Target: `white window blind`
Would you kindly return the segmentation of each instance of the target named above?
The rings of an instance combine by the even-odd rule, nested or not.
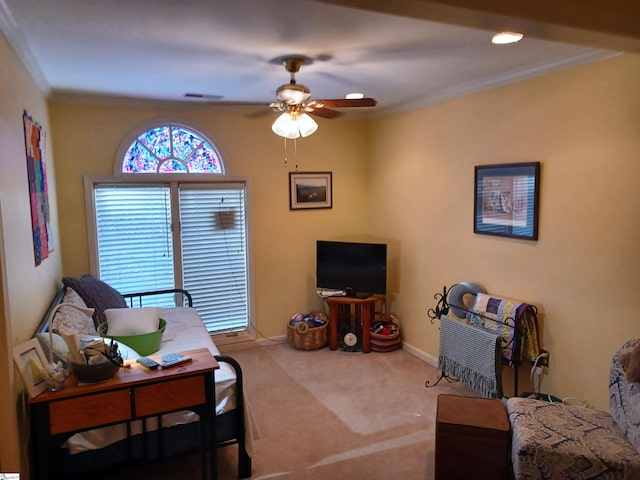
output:
[[[183,280],[184,288],[192,294],[195,306],[209,331],[228,332],[246,329],[248,324],[248,286],[247,245],[245,213],[245,190],[242,184],[226,184],[222,186],[181,185],[179,195],[180,212]]]
[[[122,293],[130,293],[174,288],[173,243],[171,229],[170,190],[168,186],[141,186],[105,185],[95,187],[94,193],[99,265],[101,279]],[[162,306],[174,306],[175,300],[171,294],[162,298],[154,298],[152,304]]]
[[[166,185],[116,184],[94,184],[94,203],[99,271],[100,278],[122,293],[130,293],[169,289],[179,287],[188,290],[192,296],[193,303],[209,332],[217,333],[247,330],[249,321],[248,274],[248,262],[245,201],[245,185],[241,183],[183,183]],[[174,306],[176,298],[170,295],[143,297],[141,305]],[[179,218],[180,228],[172,230],[172,218]],[[172,213],[173,204],[179,205],[179,212]],[[174,252],[181,256],[175,259]]]

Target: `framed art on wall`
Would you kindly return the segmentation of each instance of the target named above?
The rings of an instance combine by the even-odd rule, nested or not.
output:
[[[332,208],[332,172],[289,172],[289,188],[290,210],[305,209],[313,209]]]
[[[533,240],[538,240],[538,220],[540,181],[540,163],[536,162],[524,163],[475,166],[474,232],[473,233]]]
[[[32,230],[35,266],[40,265],[44,259],[48,258],[49,253],[53,251],[53,238],[51,230],[51,223],[48,196],[48,189],[44,155],[44,147],[46,143],[46,136],[41,126],[36,122],[24,110],[23,117],[28,182],[31,211]]]
[[[14,360],[20,372],[29,395],[33,398],[47,389],[46,378],[46,370],[47,360],[40,344],[37,339],[33,338],[13,348]]]

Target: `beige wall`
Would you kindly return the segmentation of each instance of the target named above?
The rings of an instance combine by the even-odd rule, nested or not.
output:
[[[390,242],[391,310],[402,320],[406,343],[431,358],[438,356],[438,328],[427,320],[426,309],[434,305],[433,295],[447,285],[466,280],[481,283],[491,292],[536,303],[541,311],[544,347],[551,351],[551,368],[542,389],[556,395],[583,397],[599,408],[607,409],[607,375],[610,356],[623,341],[638,334],[632,317],[639,306],[634,245],[638,238],[639,174],[637,163],[640,95],[633,80],[640,70],[640,58],[628,55],[372,122],[369,127],[358,121],[322,121],[319,133],[298,143],[298,163],[301,171],[330,170],[334,175],[334,209],[291,213],[288,209],[287,172],[294,169],[295,159],[285,168],[283,142],[269,131],[270,118],[256,119],[207,111],[52,105],[61,220],[64,274],[79,275],[89,270],[81,174],[109,174],[119,144],[129,132],[150,119],[171,116],[191,124],[210,137],[222,148],[229,175],[249,177],[253,260],[255,275],[255,322],[263,336],[284,335],[285,321],[292,313],[320,306],[314,294],[314,243],[317,238],[368,238]],[[472,234],[473,165],[542,161],[542,192],[540,206],[540,240],[533,242]]]
[[[22,385],[13,368],[10,350],[30,336],[52,295],[61,274],[79,275],[89,270],[82,175],[110,173],[119,144],[132,130],[154,118],[169,116],[191,124],[211,138],[222,149],[228,173],[250,179],[250,220],[255,278],[255,322],[262,335],[284,335],[286,321],[292,313],[321,306],[314,294],[314,245],[317,238],[372,238],[390,242],[391,309],[401,319],[407,344],[430,357],[438,355],[438,328],[426,319],[426,310],[433,305],[433,294],[446,285],[465,280],[481,283],[492,293],[516,297],[540,305],[544,321],[544,346],[551,351],[551,368],[542,388],[557,395],[583,397],[599,408],[607,409],[607,373],[610,356],[625,339],[638,336],[638,260],[635,255],[639,235],[640,171],[637,159],[640,148],[640,91],[635,80],[640,77],[640,58],[629,55],[523,82],[412,112],[391,116],[368,123],[356,120],[321,121],[319,133],[298,143],[297,159],[289,148],[289,166],[285,168],[283,141],[269,131],[270,117],[254,119],[207,110],[103,107],[72,105],[50,105],[50,122],[44,97],[8,46],[0,36],[0,145],[1,258],[3,299],[1,316],[0,394],[0,468],[4,471],[19,469],[21,444],[16,419],[24,413],[18,393]],[[543,166],[540,233],[537,243],[472,234],[473,165],[541,160]],[[48,132],[47,162],[56,251],[39,267],[34,267],[21,116],[25,108]],[[334,177],[334,208],[330,210],[288,211],[288,173],[297,163],[300,171],[332,170]],[[60,215],[60,233],[57,237],[58,211]]]
[[[222,151],[228,176],[249,178],[249,210],[255,298],[254,321],[260,333],[266,336],[286,334],[286,321],[295,313],[320,307],[321,303],[315,294],[315,240],[347,235],[366,235],[369,230],[364,122],[348,120],[320,120],[319,133],[297,142],[297,156],[292,141],[288,141],[288,167],[284,164],[284,140],[273,134],[270,128],[273,116],[251,118],[237,114],[215,112],[213,106],[194,110],[104,107],[52,104],[51,111],[56,153],[64,275],[80,275],[90,270],[86,229],[83,178],[85,174],[110,174],[119,145],[129,133],[150,120],[172,118],[192,126],[210,138]],[[295,170],[297,161],[299,171],[331,171],[333,175],[333,208],[328,210],[289,211],[288,172]]]
[[[0,316],[0,422],[3,431],[0,437],[0,472],[22,471],[26,473],[26,451],[20,452],[20,446],[26,443],[25,423],[17,421],[25,416],[25,402],[20,393],[23,389],[21,378],[14,368],[12,353],[13,347],[30,338],[53,296],[61,271],[61,265],[58,233],[55,180],[48,113],[45,98],[7,43],[4,36],[0,35],[0,113],[0,202],[1,215],[0,259],[3,306]],[[55,249],[38,268],[34,264],[29,197],[22,116],[24,109],[41,125],[48,136],[45,158],[48,177],[49,195]]]
[[[608,370],[611,356],[623,342],[640,334],[640,289],[638,247],[640,236],[640,99],[640,56],[626,55],[414,111],[381,119],[372,124],[368,145],[372,171],[370,207],[374,212],[372,232],[395,239],[399,249],[393,309],[402,320],[406,341],[426,355],[437,358],[439,330],[427,320],[426,309],[436,305],[432,295],[455,282],[470,281],[483,285],[489,292],[528,301],[541,307],[544,324],[544,347],[550,351],[551,368],[542,389],[559,396],[577,396],[602,409],[608,409]],[[474,165],[533,161],[542,162],[539,241],[534,242],[473,234],[472,226]]]

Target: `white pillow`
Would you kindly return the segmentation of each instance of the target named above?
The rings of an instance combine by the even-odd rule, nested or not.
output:
[[[159,319],[161,308],[157,307],[143,307],[139,308],[117,308],[104,310],[108,324],[107,336],[124,336],[145,334],[157,331],[159,326]]]

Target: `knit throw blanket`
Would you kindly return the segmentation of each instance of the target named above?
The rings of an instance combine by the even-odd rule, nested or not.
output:
[[[510,299],[498,297],[487,294],[478,293],[469,318],[471,324],[485,329],[499,335],[502,339],[503,356],[510,365],[515,361],[529,360],[533,361],[539,356],[539,346],[537,334],[537,320],[532,308],[525,303]],[[517,324],[519,338],[519,350],[515,351],[514,326]]]
[[[500,341],[500,337],[494,333],[464,323],[443,315],[440,320],[440,348],[438,362],[438,368],[445,374],[456,378],[466,385],[488,398],[502,398],[502,367]]]

